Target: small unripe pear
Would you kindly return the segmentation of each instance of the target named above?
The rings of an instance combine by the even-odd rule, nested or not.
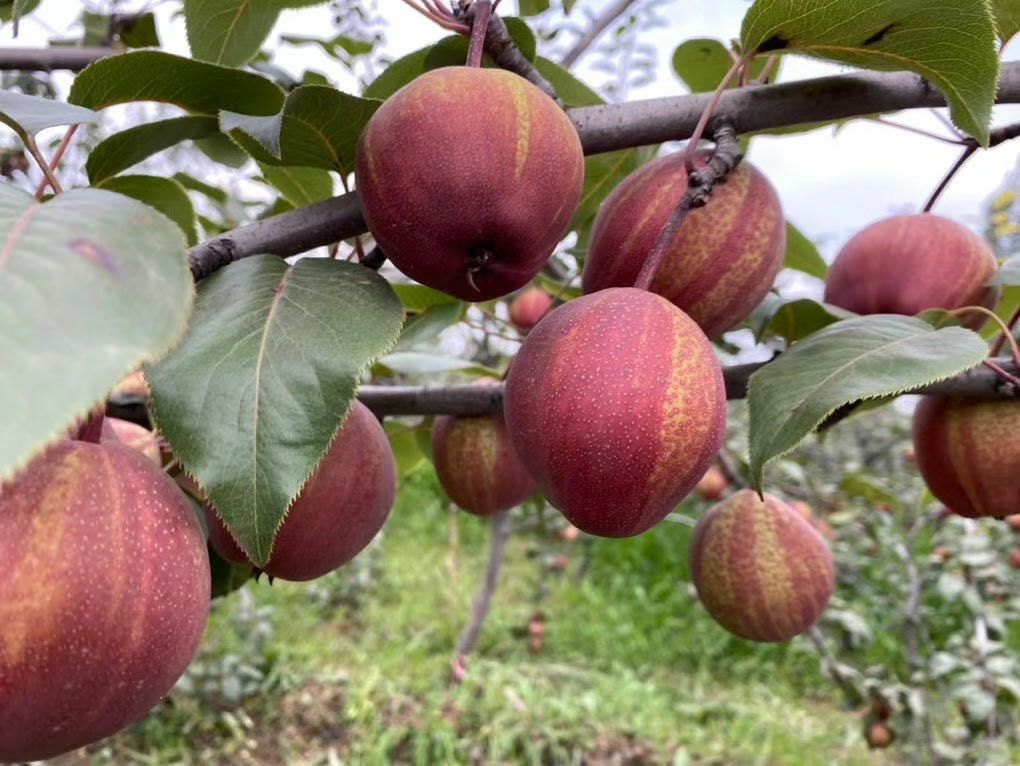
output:
[[[553,300],[551,296],[540,288],[529,288],[513,299],[509,306],[509,319],[519,331],[526,332],[535,326],[552,308]]]
[[[712,464],[704,475],[698,482],[696,486],[696,490],[701,497],[708,501],[716,501],[723,495],[726,490],[728,483],[725,475],[718,465]]]
[[[690,547],[690,563],[692,578],[701,601],[709,613],[722,627],[741,638],[761,642],[783,642],[808,630],[822,615],[834,590],[835,576],[833,560],[828,546],[816,529],[780,500],[767,494],[763,501],[751,490],[741,490],[708,511],[698,522]]]

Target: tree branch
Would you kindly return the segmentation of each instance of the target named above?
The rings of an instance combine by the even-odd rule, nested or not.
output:
[[[561,59],[561,65],[568,69],[572,67],[606,29],[618,18],[625,13],[636,0],[619,0],[605,9],[603,13],[594,19],[589,27],[568,52]]]
[[[908,73],[858,73],[773,85],[745,87],[724,92],[716,116],[729,120],[739,134],[898,110],[946,105],[942,94],[921,77]],[[293,255],[366,232],[356,192],[231,230],[191,249],[192,272],[198,280],[233,260],[257,254]],[[689,138],[712,94],[698,94],[571,109],[567,111],[578,132],[587,155]],[[1020,61],[1003,64],[998,97],[999,103],[1020,103]]]
[[[452,682],[457,683],[462,681],[466,675],[467,657],[473,651],[490,608],[491,601],[498,584],[499,575],[505,556],[505,549],[510,536],[512,511],[502,511],[491,519],[490,545],[485,574],[474,601],[471,614],[471,619],[458,641],[452,668]]]
[[[0,52],[0,70],[33,71],[46,71],[59,70],[80,71],[96,61],[117,53],[116,49],[105,47],[69,47],[33,48],[1,47]]]

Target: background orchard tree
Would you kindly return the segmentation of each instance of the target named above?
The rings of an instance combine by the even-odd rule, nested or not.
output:
[[[986,220],[957,220],[933,212],[970,169],[1020,134],[994,105],[1020,103],[1020,71],[1007,44],[1020,29],[1020,6],[1008,0],[713,4],[617,1],[205,0],[70,3],[0,1],[0,20],[17,44],[0,49],[2,146],[0,289],[0,762],[20,762],[80,750],[84,762],[556,762],[1006,763],[1020,761],[1017,573],[1020,568],[1020,369],[1016,178],[1003,166],[988,185]],[[864,123],[876,130],[868,155],[907,138],[956,151],[918,199],[899,199],[881,220],[847,221],[847,197],[804,196],[768,156],[796,158],[810,142],[826,142],[814,173],[834,175],[836,132]],[[847,234],[820,249],[793,223],[825,206]],[[805,58],[840,64],[837,74],[800,77]],[[676,13],[705,19],[694,39],[677,33]],[[921,172],[889,153],[889,175]],[[412,27],[415,45],[393,46],[391,38]]]

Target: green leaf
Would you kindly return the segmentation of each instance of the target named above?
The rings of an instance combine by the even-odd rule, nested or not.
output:
[[[131,48],[160,47],[160,42],[156,26],[155,15],[151,12],[135,15],[129,20],[122,22],[119,35],[119,39],[126,47]]]
[[[391,285],[405,307],[410,312],[423,312],[434,307],[459,303],[458,299],[454,297],[423,285],[404,283],[396,283]]]
[[[226,136],[220,133],[206,137],[194,140],[194,146],[213,161],[234,169],[239,169],[245,166],[250,160],[249,154]]]
[[[208,184],[186,173],[178,172],[172,177],[186,189],[190,191],[194,191],[204,195],[214,202],[220,204],[227,202],[228,196],[225,191],[214,186]]]
[[[10,127],[24,140],[49,127],[97,122],[100,116],[92,110],[36,96],[31,96],[4,89],[0,94],[0,121]]]
[[[800,299],[783,304],[778,308],[767,325],[766,333],[783,337],[791,344],[803,339],[824,328],[839,321],[856,315],[838,307],[808,299]]]
[[[253,117],[224,111],[220,118],[221,127],[263,164],[306,166],[334,170],[346,175],[353,170],[358,140],[367,122],[382,102],[377,100],[364,99],[322,86],[300,86],[290,93],[281,112],[269,117]]]
[[[184,11],[188,40],[194,58],[226,66],[241,66],[249,62],[257,53],[276,22],[280,9],[279,4],[270,0],[184,0]]]
[[[714,92],[731,68],[734,60],[728,48],[720,40],[709,38],[698,38],[685,41],[673,51],[672,65],[675,72],[692,93]],[[768,61],[764,57],[751,62],[749,69],[749,77],[754,79],[760,76]],[[736,77],[728,87],[732,88],[740,86]],[[778,70],[773,70],[773,79]]]
[[[419,345],[434,340],[442,332],[448,328],[459,323],[463,318],[465,311],[465,304],[459,301],[434,307],[418,315],[408,317],[405,321],[399,340],[394,348],[394,352],[410,350]]]
[[[826,278],[828,267],[814,243],[804,235],[788,221],[786,225],[787,244],[784,267],[796,270],[823,280]]]
[[[468,359],[460,359],[446,355],[434,354],[419,352],[396,352],[382,357],[377,364],[392,372],[410,375],[432,375],[449,372],[462,372],[466,374],[499,377],[499,372]]]
[[[170,178],[145,175],[124,175],[107,179],[99,185],[101,188],[131,197],[152,207],[177,224],[185,235],[189,246],[197,245],[198,239],[196,230],[197,220],[196,213],[185,188],[178,182]]]
[[[324,171],[316,168],[294,167],[275,167],[259,164],[265,181],[279,191],[285,200],[295,207],[301,207],[328,199],[334,194],[333,180],[328,171]]]
[[[992,8],[995,16],[998,35],[1004,44],[1012,39],[1020,30],[1020,0],[992,0]]]
[[[286,510],[324,454],[349,408],[362,370],[395,342],[403,319],[399,302],[382,277],[365,267],[329,259],[305,258],[292,267],[276,256],[254,256],[233,263],[200,283],[194,318],[180,348],[148,371],[154,418],[186,470],[197,479],[224,522],[257,566],[267,563],[275,536]]]
[[[885,504],[891,509],[902,509],[903,503],[897,495],[887,490],[877,481],[866,473],[857,472],[846,475],[839,485],[840,491],[852,497],[864,500],[870,505]]]
[[[550,0],[518,0],[519,14],[524,17],[537,15],[547,11],[550,7]]]
[[[658,147],[642,147],[589,156],[585,158],[585,173],[582,194],[571,224],[571,230],[588,231],[603,201],[624,179],[653,156]]]
[[[1001,265],[998,271],[991,281],[991,285],[1008,286],[1020,286],[1020,255],[1013,255],[1004,261]]]
[[[36,9],[42,0],[0,0],[0,21],[6,22],[23,18]]]
[[[422,451],[419,432],[424,426],[420,425],[414,426],[398,421],[388,419],[383,425],[395,459],[399,479],[404,479],[429,463],[427,455]]]
[[[112,135],[96,146],[88,156],[86,168],[90,183],[96,185],[159,152],[184,141],[208,137],[219,133],[219,124],[213,116],[184,116],[136,126]]]
[[[538,55],[535,60],[536,69],[546,78],[556,91],[557,95],[566,107],[577,107],[598,105],[604,103],[604,99],[597,93],[567,70],[555,62]]]
[[[0,407],[4,413],[4,435],[0,442],[0,479],[6,479],[46,444],[64,433],[73,422],[102,400],[115,384],[144,361],[159,357],[182,336],[191,307],[193,290],[184,240],[179,228],[148,206],[109,191],[76,188],[42,204],[8,184],[0,187],[0,230],[6,232],[0,254]]]
[[[756,0],[744,18],[741,33],[741,49],[747,53],[800,53],[870,69],[889,71],[910,70],[928,79],[945,94],[955,123],[983,145],[988,145],[991,110],[995,96],[999,63],[994,22],[988,0],[945,0],[936,4],[925,0],[832,0],[822,3],[811,0]]]
[[[874,315],[844,320],[823,329],[793,346],[784,354],[751,376],[748,393],[750,417],[750,463],[754,487],[761,489],[764,464],[792,450],[830,414],[841,406],[860,400],[896,394],[946,378],[979,364],[987,353],[987,345],[977,334],[960,327],[950,327],[937,330],[914,316]]]
[[[101,109],[114,104],[137,101],[152,101],[173,104],[193,113],[216,114],[222,110],[258,115],[273,115],[280,111],[284,101],[283,90],[267,78],[248,72],[198,61],[160,51],[141,50],[102,59],[90,65],[75,78],[68,100],[72,103],[94,109]]]
[[[580,297],[583,293],[579,285],[573,284],[566,285],[550,277],[544,271],[539,273],[536,279],[539,286],[556,299],[567,301]]]
[[[396,60],[379,75],[362,93],[365,98],[384,100],[425,72],[441,67],[463,65],[466,57],[468,43],[466,39],[458,34],[443,39],[433,45],[408,54]],[[504,19],[511,37],[526,58],[538,62],[536,58],[537,42],[529,27],[521,20],[510,17]],[[564,71],[562,67],[546,62]]]

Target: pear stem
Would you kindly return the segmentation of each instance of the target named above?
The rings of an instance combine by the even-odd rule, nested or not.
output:
[[[485,46],[485,42],[489,19],[492,13],[492,0],[476,0],[472,19],[469,49],[466,63],[467,67],[480,67]]]
[[[1009,344],[1011,349],[1014,362],[1020,368],[1020,347],[1012,334],[1010,327],[996,314],[992,311],[982,306],[967,306],[948,312],[954,316],[965,313],[977,313],[982,314],[990,318],[1001,330],[1005,339]]]
[[[922,210],[923,213],[930,213],[940,197],[949,184],[963,166],[977,150],[979,146],[975,143],[967,145],[956,162],[942,180],[930,197]]]
[[[104,409],[101,407],[93,411],[85,422],[79,429],[76,440],[98,444],[101,441],[102,429],[104,421]]]

